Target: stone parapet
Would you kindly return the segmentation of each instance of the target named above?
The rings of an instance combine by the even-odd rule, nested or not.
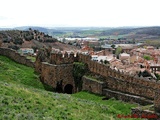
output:
[[[8,48],[0,48],[0,55],[6,56],[18,63],[31,67],[35,67],[34,62],[32,62],[29,58],[28,60],[25,56],[21,55],[16,51],[12,49]]]
[[[154,104],[153,103],[153,101],[140,96],[133,95],[124,93],[121,92],[108,89],[103,89],[103,96],[104,94],[107,98],[111,98],[114,97],[116,99],[121,100],[127,102],[129,102],[134,103],[132,102],[137,103],[138,103],[142,105]]]
[[[83,76],[82,81],[83,81],[82,90],[84,90],[94,93],[103,95],[102,94],[102,89],[106,87],[106,84],[103,82],[97,81],[91,78],[86,77],[88,76]]]

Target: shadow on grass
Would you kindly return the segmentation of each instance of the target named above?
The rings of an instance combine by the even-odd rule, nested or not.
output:
[[[34,74],[40,77],[38,78],[42,84],[44,88],[46,91],[55,92],[55,89],[51,86],[43,82],[45,81],[41,80],[40,75],[38,72],[34,71]]]
[[[45,90],[48,91],[52,92],[56,92],[56,91],[53,87],[48,85],[44,83],[42,83]]]

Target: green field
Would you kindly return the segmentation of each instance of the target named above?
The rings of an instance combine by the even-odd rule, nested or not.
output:
[[[31,56],[27,56],[27,58],[31,60],[33,62],[37,61],[36,60],[36,57]]]
[[[51,92],[45,90],[44,85],[39,81],[37,73],[35,74],[33,69],[16,63],[9,59],[3,56],[0,56],[0,113],[0,120],[121,120],[117,116],[118,114],[129,115],[131,107],[135,107],[137,105],[133,104],[126,103],[112,99],[106,100],[102,100],[103,97],[83,91],[72,95],[55,93]],[[126,120],[128,119],[123,119]]]

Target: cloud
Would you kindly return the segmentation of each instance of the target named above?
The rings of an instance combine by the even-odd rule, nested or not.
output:
[[[0,21],[4,20],[8,20],[9,18],[4,16],[0,16]]]
[[[160,25],[159,21],[160,21],[159,13],[160,9],[159,4],[159,0],[103,0],[22,0],[3,0],[5,1],[1,1],[1,5],[0,9],[1,13],[0,20],[0,26],[15,26],[13,25],[20,26],[32,25],[47,26],[58,25],[63,24],[73,26],[131,26],[156,25]]]

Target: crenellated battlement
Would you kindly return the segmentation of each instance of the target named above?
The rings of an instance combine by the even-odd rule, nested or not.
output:
[[[61,52],[56,53],[55,51],[55,53],[51,53],[50,58],[50,63],[53,64],[59,65],[60,64],[70,64],[76,61],[77,61],[78,55],[73,53],[74,52],[69,53],[65,52],[64,54]]]

